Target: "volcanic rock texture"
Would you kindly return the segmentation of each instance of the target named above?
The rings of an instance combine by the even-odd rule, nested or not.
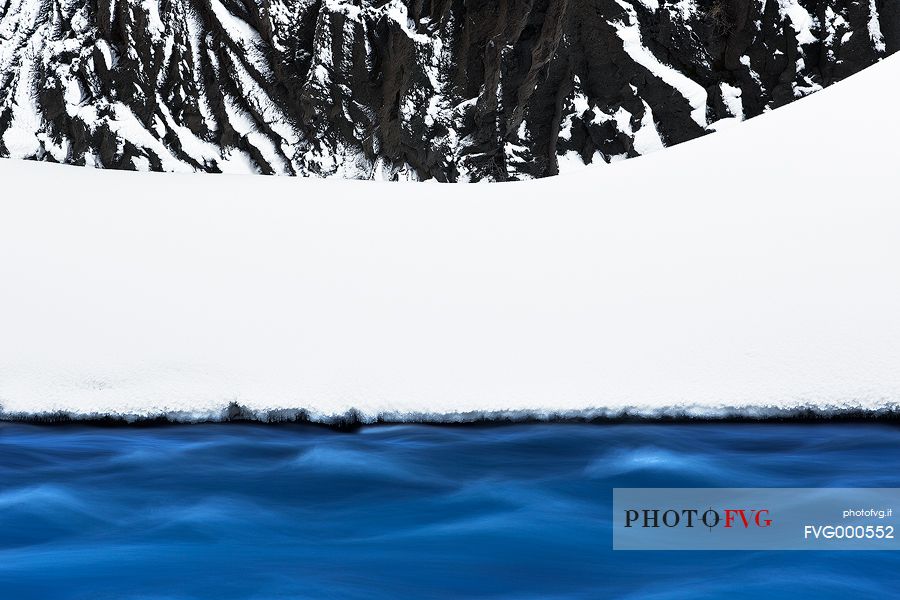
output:
[[[900,42],[899,0],[0,0],[0,156],[112,168],[163,171],[249,172],[375,179],[435,179],[441,181],[514,180],[549,176],[587,163],[612,162],[692,139],[728,123],[758,115],[834,83],[896,51]]]

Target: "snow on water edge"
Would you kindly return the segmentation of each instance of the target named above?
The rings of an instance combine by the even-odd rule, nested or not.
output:
[[[892,413],[900,394],[900,211],[894,150],[900,131],[896,102],[900,61],[892,58],[811,97],[703,139],[611,167],[530,183],[459,187],[226,176],[146,175],[0,160],[0,338],[0,404],[3,418],[118,415],[200,420],[227,417],[232,403],[251,416],[305,415],[309,420],[332,421],[356,414],[362,420],[456,420],[614,417],[618,415],[747,417],[822,414]]]

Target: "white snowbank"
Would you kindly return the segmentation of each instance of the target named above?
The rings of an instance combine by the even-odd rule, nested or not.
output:
[[[256,408],[295,407],[325,416],[356,408],[368,415],[516,409],[559,410],[680,407],[699,413],[752,404],[756,415],[778,406],[888,407],[900,399],[900,181],[897,169],[899,58],[895,56],[825,91],[731,129],[648,156],[545,181],[483,185],[387,184],[237,176],[136,174],[0,160],[0,403],[8,413],[48,411],[150,413],[173,410],[214,411],[232,401]]]

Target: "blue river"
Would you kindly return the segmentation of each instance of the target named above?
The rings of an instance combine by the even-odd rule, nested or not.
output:
[[[216,424],[118,428],[0,424],[0,597],[10,600],[347,599],[592,599],[615,598],[896,598],[900,593],[900,552],[614,552],[611,547],[612,487],[900,487],[900,427],[889,424],[661,424],[457,426],[376,426],[348,434],[306,425]]]

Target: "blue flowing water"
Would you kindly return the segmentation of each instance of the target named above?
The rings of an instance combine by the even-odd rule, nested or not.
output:
[[[44,427],[0,423],[0,597],[11,600],[136,599],[507,598],[511,599],[686,598],[890,598],[900,589],[900,552],[613,552],[611,536],[611,487],[900,487],[900,427],[873,424],[533,425],[478,427],[383,426],[348,434],[309,426],[205,425],[147,428]]]

